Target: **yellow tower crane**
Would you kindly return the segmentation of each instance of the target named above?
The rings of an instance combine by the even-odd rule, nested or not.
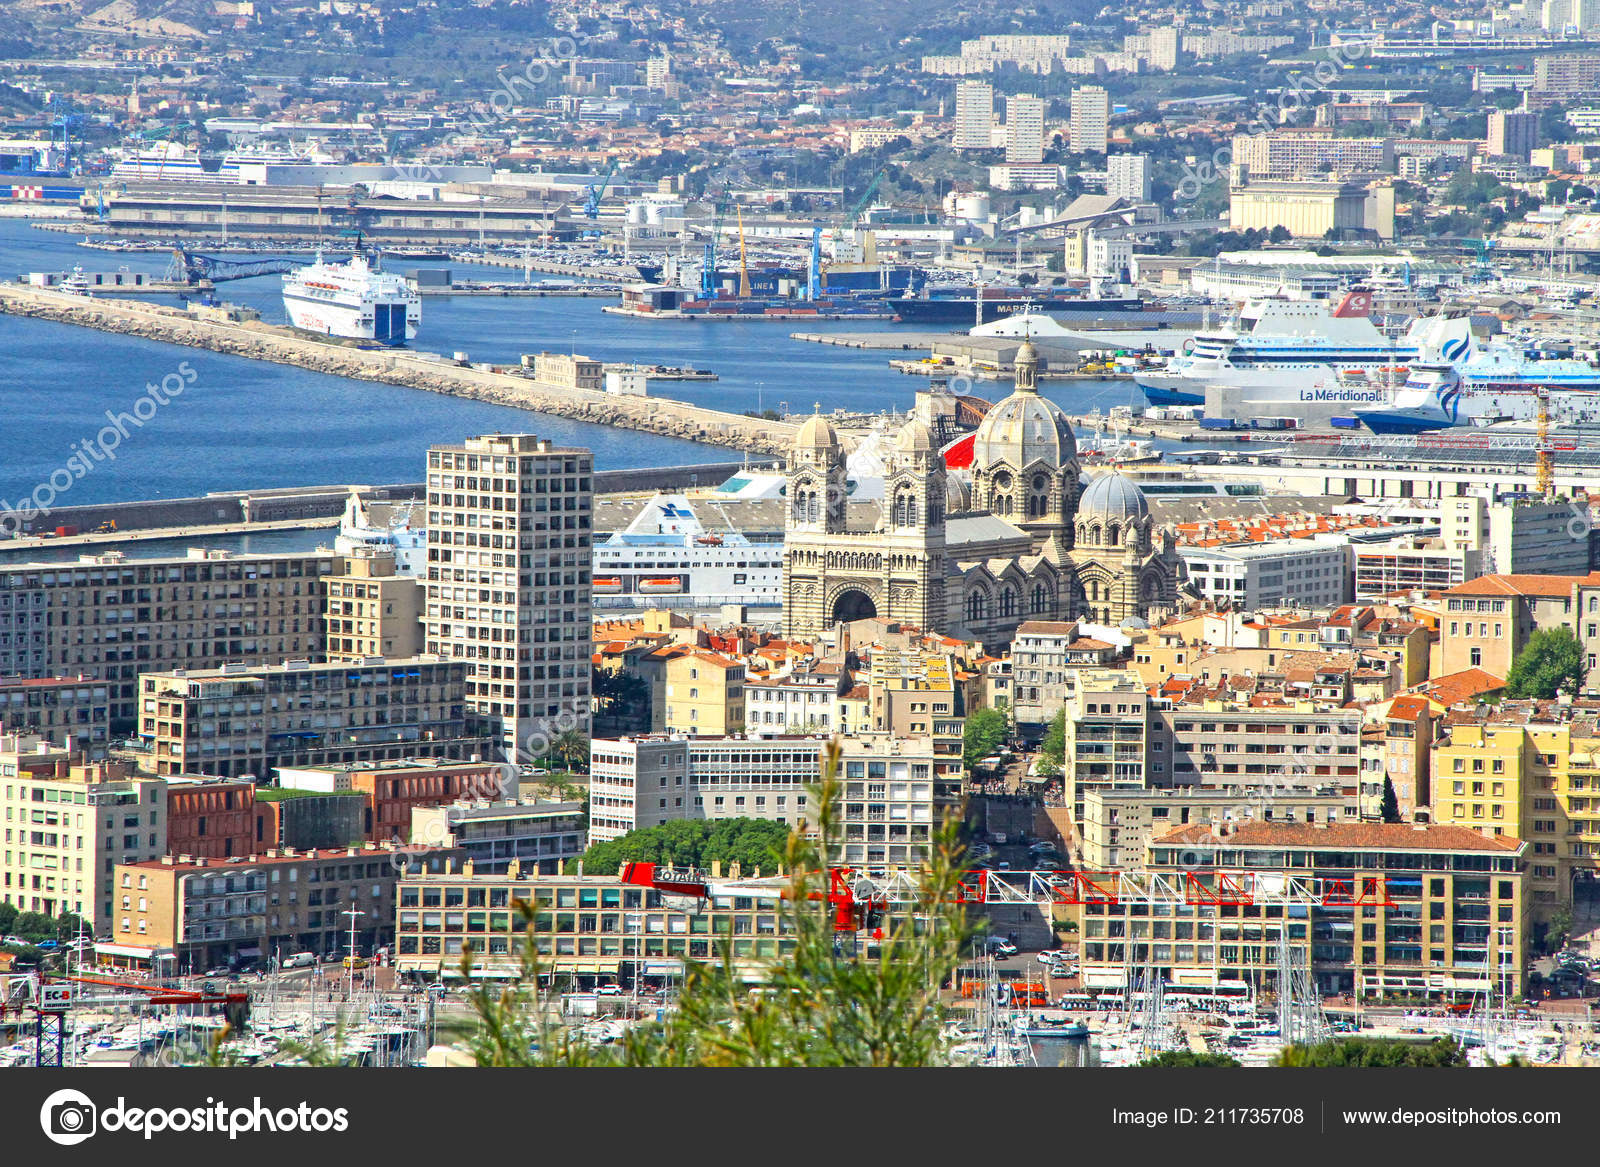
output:
[[[1540,388],[1537,392],[1536,465],[1536,489],[1541,496],[1547,499],[1554,497],[1554,449],[1549,439],[1550,397],[1548,389]]]

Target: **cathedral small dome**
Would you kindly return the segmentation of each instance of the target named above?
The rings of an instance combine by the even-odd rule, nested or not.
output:
[[[933,437],[928,425],[913,417],[896,435],[896,449],[906,453],[925,452],[931,453],[934,447]]]
[[[838,450],[839,440],[836,432],[831,424],[818,413],[806,420],[796,435],[795,450],[810,452]]]
[[[1075,461],[1077,454],[1075,434],[1065,413],[1053,402],[1030,390],[1019,390],[990,408],[975,431],[972,464],[975,470],[991,468],[1003,462],[1020,472],[1040,460],[1055,468]]]
[[[1146,517],[1149,512],[1146,497],[1135,483],[1120,473],[1113,471],[1094,478],[1084,490],[1078,505],[1078,517],[1083,518],[1090,516],[1125,520]]]

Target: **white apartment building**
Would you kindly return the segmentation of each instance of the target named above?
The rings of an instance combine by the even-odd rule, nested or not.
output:
[[[991,85],[981,81],[963,81],[957,85],[954,148],[958,150],[988,150],[992,144],[992,127],[994,119],[994,93]]]
[[[90,922],[99,938],[111,935],[115,910],[112,876],[115,865],[157,858],[164,853],[167,839],[165,781],[155,777],[131,777],[127,769],[114,763],[73,765],[69,753],[43,738],[25,735],[0,735],[0,808],[3,812],[4,845],[0,853],[0,897],[20,910],[58,916],[71,911]]]
[[[1291,603],[1314,607],[1339,605],[1352,597],[1350,548],[1344,537],[1317,537],[1310,539],[1288,539],[1219,545],[1214,547],[1178,547],[1178,551],[1187,568],[1189,577],[1204,597],[1215,602],[1226,601],[1246,610]]]
[[[1350,175],[1394,172],[1396,149],[1395,139],[1337,137],[1330,128],[1274,130],[1252,135],[1236,135],[1233,141],[1233,163],[1246,169],[1250,179],[1288,179],[1318,177],[1342,178]]]
[[[1044,156],[1044,125],[1045,103],[1041,98],[1030,95],[1017,95],[1008,98],[1006,106],[1006,163],[1011,164],[1040,164]]]
[[[776,735],[849,732],[857,727],[844,724],[845,712],[840,701],[850,676],[842,670],[797,670],[789,674],[745,682],[745,723],[747,733],[768,737]]]
[[[796,825],[816,818],[808,809],[808,785],[818,780],[820,756],[826,737],[744,738],[699,738],[655,735],[592,742],[590,788],[590,843],[621,837],[630,831],[681,819],[761,818]],[[843,741],[843,795],[839,812],[845,839],[834,861],[864,866],[901,866],[915,863],[939,822],[959,804],[962,777],[961,760],[935,755],[932,738],[904,738],[885,733],[863,733]]]
[[[1148,203],[1151,197],[1151,169],[1149,156],[1140,154],[1111,154],[1107,160],[1107,176],[1106,195],[1115,198],[1121,198],[1133,203]]]
[[[427,592],[424,626],[427,650],[468,662],[467,707],[496,721],[507,756],[541,753],[548,741],[569,730],[586,733],[590,723],[593,454],[587,449],[558,447],[531,434],[494,434],[430,448],[428,459]]]
[[[1075,153],[1106,153],[1109,136],[1110,101],[1108,92],[1102,86],[1080,86],[1072,91],[1070,102],[1070,149]]]

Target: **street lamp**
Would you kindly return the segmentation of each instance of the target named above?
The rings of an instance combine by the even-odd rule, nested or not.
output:
[[[346,960],[347,999],[353,991],[353,975],[355,968],[356,947],[355,942],[356,924],[357,918],[366,915],[364,911],[352,908],[340,913],[350,918],[349,941],[349,949]]]

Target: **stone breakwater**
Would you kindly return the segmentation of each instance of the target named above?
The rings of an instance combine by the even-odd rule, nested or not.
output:
[[[280,363],[341,377],[385,383],[478,400],[596,424],[636,430],[761,454],[787,454],[797,428],[794,424],[747,417],[660,398],[624,396],[555,386],[512,373],[465,366],[403,350],[368,350],[308,337],[283,327],[254,322],[232,323],[197,319],[175,308],[132,301],[113,301],[0,284],[0,313],[55,321],[258,360]]]

